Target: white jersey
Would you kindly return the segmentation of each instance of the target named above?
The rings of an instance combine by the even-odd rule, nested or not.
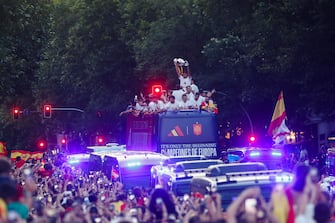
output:
[[[187,99],[189,101],[194,100],[194,95],[191,91],[190,93],[186,93]]]
[[[145,104],[141,105],[141,104],[137,102],[135,108],[137,111],[146,112],[148,109],[146,105]]]
[[[174,90],[172,93],[172,94],[175,98],[175,100],[178,104],[181,100],[182,102],[182,95],[185,93],[187,93],[182,89],[178,90]]]
[[[151,101],[150,103],[149,101],[148,108],[149,112],[153,112],[157,111],[157,104],[155,102]]]
[[[199,89],[197,85],[193,84],[191,84],[191,89],[194,94],[195,94],[199,92]]]
[[[165,107],[163,102],[160,100],[156,101],[158,102],[151,101],[148,106],[149,112],[156,112],[162,110],[164,110]]]
[[[179,102],[178,106],[179,104],[179,109],[183,110],[184,109],[189,109],[192,105],[193,104],[189,101],[184,102],[186,101],[184,101],[183,101]]]
[[[201,99],[199,97],[198,100],[194,100],[192,101],[194,109],[195,108],[196,109],[200,109],[201,105],[203,101],[199,100]]]
[[[181,75],[179,77],[180,82],[180,86],[184,89],[186,89],[186,87],[191,85],[191,77],[189,77],[189,76],[185,78]]]
[[[156,104],[158,110],[164,110],[165,109],[165,105],[163,101],[162,100],[158,100],[157,102],[157,106]]]
[[[175,111],[179,109],[179,107],[178,103],[174,102],[175,103],[168,102],[167,104],[166,102],[165,109],[168,111]]]
[[[205,101],[205,97],[204,97],[200,95],[198,100],[200,101],[200,104]]]
[[[189,108],[194,109],[196,109],[196,104],[194,99],[189,100],[187,101],[189,105]]]

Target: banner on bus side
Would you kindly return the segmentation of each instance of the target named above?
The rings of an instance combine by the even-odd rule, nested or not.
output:
[[[182,144],[160,144],[160,152],[165,155],[170,156],[197,156],[202,155],[208,157],[216,157],[218,156],[217,151],[217,143],[186,143]]]

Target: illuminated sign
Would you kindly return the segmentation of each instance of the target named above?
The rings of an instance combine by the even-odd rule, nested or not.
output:
[[[200,155],[210,157],[216,157],[217,155],[217,143],[190,143],[188,144],[161,144],[160,147],[161,153],[168,156],[198,156]]]

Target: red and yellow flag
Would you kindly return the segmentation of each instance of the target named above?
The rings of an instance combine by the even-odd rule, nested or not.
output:
[[[1,142],[0,143],[0,156],[7,156],[7,151],[5,145],[5,143]]]
[[[287,119],[283,95],[283,91],[281,91],[278,98],[274,111],[271,121],[268,131],[268,135],[272,136],[273,141],[277,144],[281,144],[285,143],[285,136],[290,134],[290,131],[286,125],[285,120]]]
[[[27,161],[25,160],[32,159],[42,159],[43,155],[43,152],[34,152],[22,150],[12,150],[11,153],[11,159],[14,160],[17,158],[15,157],[21,157],[21,159]]]
[[[118,179],[120,176],[119,172],[116,168],[112,167],[111,174],[111,179],[114,180]]]

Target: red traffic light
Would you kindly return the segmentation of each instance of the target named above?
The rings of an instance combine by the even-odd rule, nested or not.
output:
[[[161,85],[153,85],[152,88],[152,92],[153,96],[156,96],[160,97],[162,93],[163,89]]]
[[[15,120],[19,118],[20,111],[19,108],[14,108],[13,111],[13,119]]]
[[[42,150],[46,149],[47,145],[46,141],[42,140],[41,139],[38,143],[38,145],[37,145],[40,150]]]
[[[61,141],[62,144],[66,144],[66,139],[64,137]]]
[[[97,136],[96,139],[96,145],[104,145],[105,140],[103,136]]]
[[[51,115],[51,109],[52,111],[51,105],[44,105],[44,109],[43,114],[44,114],[44,118],[51,118],[52,113]]]
[[[98,143],[103,143],[103,141],[104,141],[102,137],[99,137],[98,139]]]
[[[256,139],[255,136],[250,136],[250,139],[249,137],[250,142],[255,142]]]
[[[154,88],[154,93],[160,93],[161,92],[161,88],[157,87]]]

